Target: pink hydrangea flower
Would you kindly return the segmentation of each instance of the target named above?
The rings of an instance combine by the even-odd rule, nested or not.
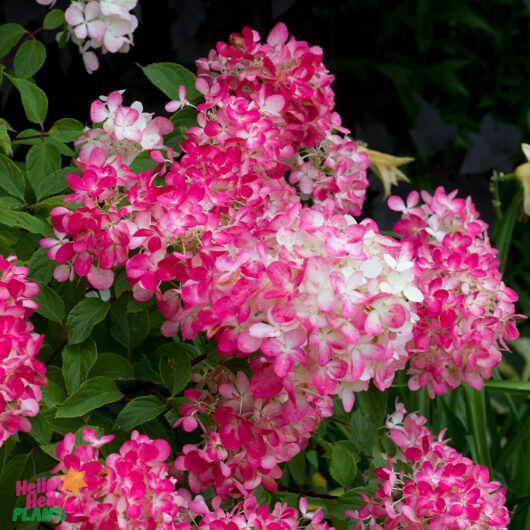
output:
[[[391,209],[402,212],[402,219],[395,225],[395,231],[402,236],[402,243],[411,247],[420,276],[416,282],[424,298],[418,313],[420,317],[413,328],[414,340],[410,345],[411,356],[409,387],[414,390],[426,385],[431,397],[456,387],[464,380],[477,389],[482,388],[482,378],[490,379],[492,369],[501,361],[501,347],[507,349],[505,341],[515,339],[518,335],[515,323],[514,303],[517,299],[516,293],[502,282],[497,251],[491,247],[487,233],[487,225],[481,220],[470,198],[464,199],[456,198],[456,190],[448,194],[440,186],[432,196],[425,192],[421,193],[424,204],[420,206],[418,192],[411,192],[406,204],[399,197],[391,197],[388,202]]]
[[[347,516],[358,521],[353,529],[375,528],[389,530],[431,528],[435,530],[469,528],[486,528],[494,530],[506,530],[509,522],[509,513],[505,506],[505,489],[496,481],[489,481],[488,468],[476,464],[447,445],[443,438],[443,431],[437,438],[425,427],[426,419],[414,413],[408,414],[401,403],[396,403],[396,410],[387,421],[390,436],[398,451],[393,458],[387,457],[388,464],[375,470],[376,478],[383,483],[373,498],[361,495],[366,504],[358,510],[345,512]]]
[[[41,397],[41,389],[47,382],[44,376],[46,368],[36,357],[42,344],[44,336],[33,333],[33,325],[27,320],[39,306],[32,300],[38,293],[39,289],[36,283],[26,279],[29,269],[16,265],[16,256],[12,255],[7,258],[0,257],[0,447],[5,440],[19,431],[27,432],[31,430],[31,424],[27,417],[33,417],[38,414]]]

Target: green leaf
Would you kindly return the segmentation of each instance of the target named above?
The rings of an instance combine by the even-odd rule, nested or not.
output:
[[[192,102],[199,99],[201,95],[195,88],[196,75],[179,64],[167,62],[161,63],[154,63],[144,67],[141,67],[143,72],[150,81],[172,100],[178,100],[179,96],[178,92],[180,85],[184,85],[186,89],[187,99]]]
[[[24,212],[5,210],[0,210],[0,223],[15,228],[21,228],[33,233],[44,235],[49,235],[50,230],[46,224],[40,219]]]
[[[65,307],[62,298],[52,289],[44,285],[39,285],[39,294],[34,299],[40,307],[35,311],[49,320],[56,322],[61,322],[65,316]]]
[[[54,270],[57,265],[57,263],[49,259],[47,255],[48,249],[41,247],[33,255],[29,263],[29,278],[30,278],[39,283],[46,284],[51,280]]]
[[[5,209],[16,209],[23,206],[24,204],[23,202],[18,199],[14,197],[4,196],[5,197],[0,197],[0,210]]]
[[[57,196],[53,196],[39,201],[31,206],[33,209],[40,210],[44,210],[49,213],[53,208],[58,207],[64,207],[68,209],[75,210],[83,205],[83,204],[74,202],[65,203],[64,201],[65,195],[59,195]]]
[[[71,167],[66,167],[53,172],[45,174],[42,178],[31,182],[32,186],[34,190],[38,201],[44,198],[51,196],[68,188],[68,183],[66,179],[66,175],[73,172],[76,172],[76,169]]]
[[[9,156],[13,156],[13,151],[11,141],[8,131],[11,130],[5,120],[0,119],[0,145],[5,152]]]
[[[463,386],[466,396],[467,418],[471,433],[474,441],[477,458],[476,464],[487,466],[491,476],[492,471],[490,455],[488,446],[486,413],[485,410],[485,395],[484,391],[477,391],[467,384]]]
[[[73,141],[80,137],[84,132],[84,127],[82,123],[74,119],[67,118],[63,118],[55,122],[51,128],[49,132],[51,136],[63,142],[68,142]]]
[[[134,367],[126,358],[118,354],[110,352],[104,352],[98,354],[96,362],[92,367],[89,373],[89,377],[104,376],[114,380],[130,379],[134,379]]]
[[[161,355],[159,362],[159,372],[163,383],[170,392],[172,396],[182,391],[186,386],[191,376],[191,362],[189,357],[184,348],[179,347],[179,343],[166,344],[156,349]]]
[[[32,146],[26,157],[26,166],[28,173],[29,179],[34,190],[40,189],[40,183],[49,175],[58,171],[61,167],[61,156],[57,148],[49,144],[42,143]]]
[[[17,51],[14,60],[14,72],[17,78],[27,79],[33,76],[44,64],[46,57],[46,49],[43,43],[38,40],[33,38],[28,40],[21,45]]]
[[[530,381],[497,380],[495,381],[489,380],[484,382],[484,386],[490,390],[510,393],[526,395],[526,396],[530,395]]]
[[[43,24],[43,29],[48,30],[55,29],[62,25],[65,22],[64,13],[61,9],[54,9],[47,13],[44,19]]]
[[[120,400],[123,396],[114,382],[110,379],[98,376],[84,382],[80,387],[78,391],[71,396],[57,409],[56,418],[76,418],[82,416],[88,412],[107,404]]]
[[[113,304],[111,312],[112,320],[111,334],[117,341],[129,350],[133,349],[144,341],[149,333],[150,327],[149,314],[147,310],[137,313],[127,313],[127,299],[123,297]]]
[[[141,396],[131,400],[120,412],[116,420],[119,427],[128,432],[138,425],[145,423],[155,418],[165,410],[165,406],[159,398],[155,396]]]
[[[27,31],[21,25],[14,23],[8,23],[0,26],[0,58],[8,54],[13,47],[17,44],[20,39]]]
[[[25,182],[23,174],[17,166],[6,156],[0,153],[0,174],[3,178],[0,178],[0,187],[7,193],[24,201]]]
[[[370,455],[373,453],[378,437],[376,427],[364,416],[357,410],[352,414],[350,421],[351,440],[366,454]]]
[[[368,415],[372,423],[376,426],[382,425],[386,416],[388,393],[380,391],[372,384],[371,384],[368,390],[357,394],[357,396],[362,403],[362,409],[368,411]]]
[[[94,326],[103,320],[109,311],[110,304],[104,302],[97,298],[85,298],[75,305],[68,316],[66,323],[66,328],[69,344],[77,344],[82,342],[88,338]]]
[[[45,132],[30,128],[19,132],[13,140],[13,145],[37,145],[43,142],[50,144],[56,147],[60,154],[69,157],[75,157],[75,152],[68,145],[48,135]]]
[[[358,487],[356,488],[350,489],[330,505],[330,516],[333,518],[342,519],[346,519],[344,512],[347,510],[357,510],[362,507],[365,503],[360,496],[360,492],[373,497],[376,487]]]
[[[302,451],[286,463],[290,474],[293,479],[297,484],[301,486],[305,484],[306,480],[306,462],[305,453],[306,452]]]
[[[2,493],[2,501],[0,504],[0,516],[5,528],[5,523],[12,520],[13,507],[16,501],[16,482],[19,480],[29,480],[33,478],[35,474],[35,465],[30,451],[25,454],[17,454],[7,462],[2,471],[0,479],[0,490]]]
[[[133,363],[134,368],[135,372],[135,377],[141,380],[145,380],[150,381],[156,384],[161,384],[162,381],[158,373],[154,371],[149,360],[145,354],[142,354],[141,361]]]
[[[40,444],[49,444],[51,440],[52,436],[52,430],[50,422],[50,417],[53,413],[53,409],[40,409],[38,415],[34,417],[30,418],[32,428],[30,432],[31,436]]]
[[[34,123],[43,124],[48,110],[48,99],[44,91],[35,84],[24,79],[15,78],[6,74],[6,75],[20,92],[25,113],[28,120]]]
[[[499,231],[496,230],[494,239],[495,247],[499,250],[497,257],[500,261],[499,272],[504,273],[507,265],[508,255],[511,243],[517,215],[519,202],[521,202],[522,194],[518,193],[513,199],[509,206],[503,219],[498,225],[500,225]]]
[[[98,355],[96,345],[92,338],[80,344],[68,344],[63,348],[62,353],[63,365],[62,370],[68,394],[72,394],[78,391],[81,384],[87,379],[89,371],[95,363]]]
[[[333,479],[341,485],[344,486],[351,485],[355,478],[357,468],[355,460],[351,452],[347,448],[342,445],[335,445],[331,459],[329,471]]]

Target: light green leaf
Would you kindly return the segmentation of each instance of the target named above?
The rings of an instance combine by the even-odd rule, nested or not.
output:
[[[39,294],[34,299],[40,307],[35,311],[49,320],[56,322],[61,322],[65,316],[65,307],[62,298],[52,289],[44,285],[39,285]]]
[[[23,43],[17,51],[14,60],[14,72],[17,78],[27,79],[33,76],[44,64],[46,57],[46,49],[43,43],[36,39],[30,39]]]
[[[180,347],[179,343],[170,343],[157,348],[157,353],[161,354],[159,365],[159,370],[160,376],[164,385],[168,389],[172,396],[177,394],[185,388],[191,376],[191,362],[186,350]]]
[[[165,410],[165,406],[159,398],[153,395],[154,396],[142,396],[132,399],[119,413],[116,421],[120,428],[128,432],[138,425],[145,423],[155,418]]]
[[[494,380],[484,381],[484,386],[490,390],[510,393],[526,395],[526,396],[530,395],[530,381],[499,380],[493,381]]]
[[[347,448],[342,445],[335,445],[331,459],[329,471],[334,480],[343,486],[351,485],[355,478],[357,468],[355,460],[352,453]]]
[[[196,75],[179,64],[167,62],[162,63],[154,63],[144,67],[141,67],[143,72],[151,82],[172,100],[179,99],[178,89],[180,85],[184,85],[186,89],[187,99],[192,102],[199,99],[201,95],[195,88]]]
[[[0,223],[15,228],[21,228],[33,233],[44,235],[48,235],[51,229],[40,219],[24,212],[5,210],[0,210]]]
[[[26,166],[30,182],[38,197],[39,192],[42,188],[44,182],[45,186],[49,180],[47,177],[57,171],[61,168],[61,156],[57,148],[52,145],[43,143],[40,143],[31,147],[26,157]]]
[[[10,137],[8,131],[12,130],[9,125],[5,120],[0,119],[0,145],[5,152],[7,156],[12,156],[13,154],[12,146]]]
[[[73,141],[80,137],[84,132],[84,127],[82,123],[74,119],[67,118],[63,118],[55,122],[51,128],[49,132],[51,136],[63,142],[68,142]]]
[[[62,370],[68,394],[72,394],[79,390],[80,385],[87,379],[89,371],[95,363],[98,355],[95,342],[91,339],[79,344],[67,344],[62,351],[63,366]]]
[[[94,326],[103,320],[107,314],[110,308],[110,304],[104,302],[97,298],[85,298],[75,305],[68,316],[66,323],[66,328],[69,344],[77,344],[82,342],[88,338]]]
[[[25,183],[23,174],[20,170],[7,156],[0,154],[0,187],[9,194],[22,200],[24,199]]]
[[[48,30],[55,29],[62,25],[65,22],[64,13],[61,9],[54,9],[47,13],[44,19],[43,24],[43,29]]]
[[[14,23],[8,23],[0,26],[0,58],[8,54],[13,47],[17,44],[20,39],[27,31],[21,25]]]
[[[19,91],[21,95],[23,105],[27,119],[34,123],[43,124],[48,110],[48,99],[44,91],[35,84],[24,79],[15,78],[6,74],[5,74],[12,82]]]
[[[5,209],[16,209],[21,207],[25,204],[24,203],[18,199],[14,197],[7,196],[4,196],[0,197],[0,210]]]
[[[103,377],[95,377],[84,382],[80,387],[78,391],[71,396],[57,409],[56,418],[76,418],[82,416],[90,411],[110,403],[120,400],[123,396],[114,382],[110,379]]]

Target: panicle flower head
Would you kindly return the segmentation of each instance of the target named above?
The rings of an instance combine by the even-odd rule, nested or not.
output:
[[[39,306],[33,299],[39,292],[38,284],[26,279],[28,268],[16,265],[16,256],[12,255],[6,258],[0,255],[0,447],[5,440],[19,431],[27,432],[31,430],[31,425],[27,417],[33,417],[38,414],[41,397],[41,387],[47,384],[45,376],[46,367],[36,359],[44,337],[33,332],[33,325],[27,320]]]
[[[133,43],[132,35],[138,24],[138,19],[130,11],[137,5],[137,0],[74,0],[65,11],[65,19],[68,25],[69,35],[73,42],[78,46],[87,70],[89,74],[98,69],[99,64],[96,54],[89,50],[101,48],[103,53],[127,52]],[[50,4],[50,0],[36,0],[40,3]]]
[[[414,390],[426,385],[431,397],[457,387],[463,380],[478,390],[482,385],[482,378],[490,378],[492,369],[501,361],[500,346],[507,348],[505,341],[515,339],[518,335],[515,323],[514,303],[517,299],[517,294],[503,283],[496,250],[492,248],[487,233],[487,225],[481,220],[470,198],[464,199],[456,198],[456,190],[448,194],[440,186],[432,196],[422,191],[423,205],[418,205],[419,195],[415,192],[410,194],[406,205],[399,197],[391,197],[388,202],[391,209],[402,212],[402,218],[395,226],[395,231],[403,236],[401,242],[410,246],[420,275],[416,284],[423,294],[424,300],[418,312],[419,318],[413,329],[414,339],[410,346],[411,355],[409,387]]]
[[[366,504],[358,510],[345,512],[347,516],[359,522],[353,527],[357,530],[365,528],[392,529],[417,529],[430,528],[434,530],[453,529],[477,529],[506,530],[510,515],[505,507],[505,489],[496,481],[489,481],[488,468],[476,464],[447,445],[443,438],[443,431],[437,439],[425,425],[427,419],[414,413],[407,414],[402,404],[396,402],[396,412],[389,417],[387,424],[389,434],[397,449],[394,458],[387,457],[388,465],[375,470],[376,477],[383,484],[376,492],[374,497],[362,496]]]

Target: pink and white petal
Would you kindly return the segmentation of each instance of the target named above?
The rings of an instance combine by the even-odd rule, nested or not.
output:
[[[84,18],[82,10],[78,7],[74,5],[69,6],[64,13],[66,22],[71,26],[75,26],[84,22]]]
[[[108,111],[106,107],[102,101],[98,99],[93,102],[91,106],[91,120],[95,123],[103,122],[109,115]],[[88,52],[83,55],[93,54],[93,52]]]
[[[78,39],[82,40],[86,39],[88,34],[87,29],[87,25],[83,23],[79,25],[74,28],[74,33]]]
[[[389,208],[394,211],[403,211],[405,208],[405,204],[402,198],[398,196],[390,196],[387,201],[388,203]]]
[[[92,265],[91,271],[87,274],[87,278],[92,287],[98,290],[102,290],[109,289],[113,283],[114,277],[114,272],[111,270],[104,270]]]
[[[85,18],[87,22],[90,21],[94,20],[100,13],[100,6],[99,2],[94,1],[90,1],[85,7]]]
[[[100,43],[105,34],[107,28],[105,23],[99,20],[95,20],[87,24],[88,29],[88,33],[90,37]]]
[[[287,41],[289,34],[286,26],[284,23],[280,22],[273,27],[267,38],[267,43],[272,46],[279,44],[283,44]]]
[[[85,52],[82,56],[85,67],[88,73],[90,74],[95,71],[99,68],[99,61],[95,53],[90,51],[89,52]]]

